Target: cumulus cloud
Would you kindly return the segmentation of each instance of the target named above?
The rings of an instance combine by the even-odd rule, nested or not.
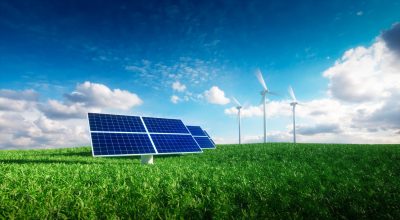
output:
[[[6,89],[0,89],[0,97],[6,98],[14,100],[19,100],[32,101],[36,101],[38,98],[38,94],[36,91],[29,89],[28,90],[18,91]]]
[[[177,81],[173,83],[172,84],[172,88],[174,91],[183,92],[186,90],[186,85],[183,84],[178,81]]]
[[[62,119],[81,118],[85,118],[88,111],[95,112],[99,111],[98,110],[90,109],[86,107],[81,103],[64,104],[56,100],[48,100],[47,103],[42,103],[39,105],[39,109],[48,117],[54,119]]]
[[[73,103],[77,103],[81,104],[86,107],[114,108],[115,109],[127,110],[135,106],[141,105],[143,102],[138,95],[125,90],[113,89],[113,90],[102,84],[92,83],[87,81],[83,83],[76,86],[76,90],[69,94],[64,95],[69,101]]]
[[[324,133],[334,133],[336,134],[341,132],[341,130],[338,124],[318,124],[314,125],[310,125],[312,126],[307,125],[303,125],[297,126],[296,131],[298,134],[305,135],[312,135]]]
[[[16,91],[12,90],[2,89],[0,91],[0,110],[7,111],[15,111],[19,112],[32,107],[34,106],[38,98],[38,93],[33,90]]]
[[[279,116],[289,116],[291,113],[290,107],[287,101],[268,101],[266,104],[266,116],[270,118],[270,117]],[[241,110],[241,117],[245,118],[248,117],[248,118],[255,117],[263,117],[263,105],[261,104],[257,106],[252,105],[248,106],[244,106]],[[224,110],[224,113],[228,115],[237,115],[238,111],[236,107],[232,107]]]
[[[175,104],[177,104],[180,100],[180,98],[178,96],[174,95],[172,95],[170,99],[171,102]]]
[[[89,82],[85,82],[81,84],[78,84],[73,92],[65,95],[66,100],[63,102],[56,100],[48,100],[47,102],[39,104],[39,108],[48,118],[55,119],[87,118],[86,117],[87,112],[98,112],[105,109],[124,110],[128,110],[143,103],[137,94],[125,90],[117,89],[109,89],[106,85]]]
[[[393,25],[391,29],[387,30],[382,33],[382,38],[385,42],[388,48],[392,50],[398,54],[399,56],[400,54],[400,23],[397,23]]]
[[[398,82],[400,78],[399,70],[400,66],[398,59],[386,46],[379,38],[371,47],[359,47],[346,51],[340,60],[336,61],[335,65],[330,68],[323,73],[323,76],[329,79],[329,88],[328,93],[333,97],[346,102],[365,102],[382,100],[389,97],[393,92],[399,88]]]
[[[66,95],[64,101],[50,99],[46,101],[39,101],[39,94],[32,90],[19,91],[11,90],[0,90],[0,149],[27,148],[50,148],[90,145],[86,115],[88,111],[99,112],[106,110],[115,111],[122,111],[141,104],[142,100],[135,94],[128,91],[117,89],[111,89],[104,85],[88,82],[77,85],[76,89],[72,92]]]
[[[213,104],[224,105],[229,103],[230,101],[225,95],[224,91],[220,89],[216,86],[212,86],[208,91],[207,89],[204,93],[204,96],[208,102]]]

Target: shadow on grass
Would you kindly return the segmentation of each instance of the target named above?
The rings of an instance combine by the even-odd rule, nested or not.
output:
[[[39,159],[35,160],[29,159],[6,159],[4,160],[0,160],[0,163],[9,164],[104,164],[104,162],[91,162],[87,161],[71,160],[55,160]]]
[[[35,155],[46,156],[67,156],[67,157],[69,156],[74,157],[78,156],[79,157],[92,157],[92,152],[88,151],[89,152],[71,152],[55,153],[49,153],[37,154]]]
[[[35,159],[37,160],[29,159],[2,159],[4,160],[0,160],[0,164],[48,164],[66,164],[71,165],[78,164],[82,165],[95,164],[114,164],[104,160],[91,161],[71,160],[63,160]],[[132,161],[124,163],[119,162],[116,164],[137,164]]]

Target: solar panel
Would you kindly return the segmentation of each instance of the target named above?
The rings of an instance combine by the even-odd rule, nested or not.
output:
[[[214,144],[211,141],[208,137],[194,137],[194,138],[199,145],[202,149],[209,148],[215,148]]]
[[[189,132],[181,120],[177,119],[154,118],[150,117],[142,117],[145,124],[148,130],[148,132],[153,133],[175,133],[188,134]]]
[[[187,126],[188,129],[193,136],[207,136],[204,132],[202,128],[199,126]]]
[[[203,130],[204,132],[208,137],[215,147],[216,144],[215,143],[210,136],[206,131],[207,130]]]
[[[109,114],[89,113],[88,116],[91,131],[101,131],[124,132],[146,132],[146,131],[140,118],[141,117],[135,116],[113,115]]]
[[[215,148],[215,144],[214,143],[210,138],[206,132],[199,126],[186,126],[200,147],[200,148],[205,149],[213,149]]]
[[[133,155],[152,154],[156,153],[150,140],[149,136],[146,134],[122,133],[109,133],[91,132],[93,151],[94,156],[106,155],[110,156],[115,155]]]
[[[117,115],[94,113],[88,113],[89,124],[92,142],[92,146],[93,156],[105,156],[128,155],[143,155],[148,154],[152,155],[159,154],[194,153],[201,153],[202,150],[181,120],[177,119],[171,119],[133,116]]]
[[[199,146],[195,141],[191,135],[187,135],[165,134],[151,134],[152,139],[157,149],[158,153],[176,153],[191,152],[193,153],[198,152],[202,152]]]

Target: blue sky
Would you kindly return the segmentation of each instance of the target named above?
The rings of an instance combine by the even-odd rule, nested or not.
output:
[[[88,142],[86,133],[68,130],[75,123],[85,125],[78,112],[56,117],[49,101],[65,111],[97,111],[181,118],[187,123],[194,123],[202,126],[222,144],[236,141],[236,116],[229,110],[233,104],[212,103],[205,93],[214,86],[225,93],[226,98],[236,97],[249,108],[259,106],[261,88],[254,74],[256,69],[260,68],[271,90],[278,92],[281,97],[271,97],[271,104],[279,108],[287,98],[287,88],[289,84],[293,86],[299,99],[311,103],[326,99],[337,102],[344,108],[354,105],[332,89],[339,73],[331,77],[323,74],[330,68],[336,67],[337,62],[347,64],[340,58],[348,51],[358,47],[370,48],[379,43],[382,33],[395,27],[396,22],[400,21],[400,1],[203,1],[197,2],[179,1],[69,1],[0,1],[0,99],[0,119],[5,130],[12,130],[6,119],[17,117],[24,123],[34,124],[37,133],[29,134],[32,129],[28,124],[26,129],[0,136],[1,148],[13,147],[12,140],[21,139],[21,144],[16,147],[34,146],[69,145],[69,142],[58,143],[53,140],[58,134],[46,133],[44,127],[39,125],[41,119],[54,126],[60,122],[71,134],[82,134],[79,144]],[[90,92],[78,86],[90,81],[90,86],[102,85],[114,92],[118,89],[135,95],[141,100],[121,108],[114,105],[99,104],[92,100],[99,100],[95,93],[85,94],[85,101],[73,96],[74,92]],[[304,133],[303,141],[320,142],[333,142],[340,139],[349,142],[391,142],[399,140],[391,138],[364,139],[370,134],[335,126],[329,137]],[[290,117],[286,114],[277,112],[269,117],[268,128],[274,141],[290,141]],[[261,116],[250,114],[243,119],[243,132],[249,142],[258,140],[262,132]],[[308,125],[309,119],[300,113],[299,123],[305,130],[318,127],[331,119],[318,120]],[[369,104],[375,107],[365,107],[371,115],[384,104],[370,100],[356,103],[358,107]],[[398,131],[398,127],[382,126],[382,132],[389,127],[394,132],[375,135],[388,137]],[[15,103],[30,106],[11,111],[10,102]],[[355,135],[354,141],[341,138],[351,133]],[[23,98],[30,91],[35,95],[35,99]],[[178,82],[182,89],[173,89],[173,84]],[[178,97],[177,103],[170,102],[172,96]],[[394,98],[397,93],[390,90],[390,96]],[[359,126],[350,123],[348,128]],[[328,123],[323,129],[333,125]],[[114,95],[114,101],[120,96]]]

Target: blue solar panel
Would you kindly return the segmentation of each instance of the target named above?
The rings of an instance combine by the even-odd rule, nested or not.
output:
[[[109,114],[88,113],[89,123],[91,131],[101,131],[124,132],[146,132],[146,131],[140,117],[136,116],[113,115]]]
[[[200,126],[187,126],[188,129],[193,136],[207,136],[204,132]]]
[[[93,151],[93,156],[103,156],[122,155],[145,154],[154,154],[156,153],[149,138],[147,134],[120,133],[107,133],[91,132]]]
[[[206,131],[207,130],[203,130],[204,132],[208,137],[213,144],[215,148],[216,143],[215,145],[215,143],[210,136]]]
[[[202,152],[200,148],[191,135],[187,135],[165,134],[151,134],[151,137],[155,146],[157,149],[158,153],[177,153],[181,152],[184,153],[190,153]]]
[[[202,149],[205,148],[215,148],[214,144],[211,141],[208,137],[194,137],[194,138],[198,144]]]
[[[143,120],[147,128],[150,133],[180,133],[185,134],[189,133],[189,132],[186,127],[181,120],[177,119],[154,118],[149,117],[143,117]]]

